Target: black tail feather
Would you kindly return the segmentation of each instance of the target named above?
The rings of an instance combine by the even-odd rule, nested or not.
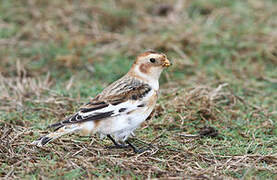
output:
[[[32,144],[37,146],[40,147],[44,146],[46,144],[52,140],[53,138],[47,136],[43,136],[39,138],[35,141],[33,142],[32,143]]]
[[[41,142],[42,145],[44,145],[48,143],[48,142],[52,140],[52,138],[45,136],[46,137],[42,137]]]

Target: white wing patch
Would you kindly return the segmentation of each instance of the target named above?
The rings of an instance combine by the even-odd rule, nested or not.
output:
[[[113,112],[114,113],[110,116],[112,117],[124,114],[126,114],[126,113],[137,109],[143,105],[145,101],[154,94],[154,90],[152,90],[141,100],[129,100],[125,102],[115,105],[109,104],[107,107],[95,110],[88,112],[82,112],[81,110],[77,113],[83,118],[84,118],[97,115],[100,114],[109,112]]]
[[[77,113],[84,118],[87,117],[97,115],[103,113],[109,112],[113,112],[114,113],[110,116],[116,116],[121,114],[125,114],[127,111],[131,111],[136,109],[140,102],[136,101],[129,100],[123,103],[121,103],[117,105],[108,104],[110,105],[106,107],[101,109],[95,110],[90,112],[86,112],[84,113],[80,111]]]

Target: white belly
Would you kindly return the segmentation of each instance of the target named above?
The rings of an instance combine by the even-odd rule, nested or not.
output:
[[[126,140],[130,134],[131,133],[143,122],[144,122],[154,109],[156,102],[157,96],[156,92],[150,93],[150,96],[146,97],[143,101],[145,102],[145,107],[139,107],[136,109],[123,115],[117,116],[111,118],[104,124],[100,127],[98,128],[98,132],[101,134],[109,134],[114,135],[115,139],[118,140]]]
[[[131,132],[133,132],[141,123],[145,121],[150,114],[152,112],[153,108],[150,108],[144,107],[140,109],[129,114],[124,114],[126,115],[114,117],[109,119],[107,123],[103,124],[103,126],[98,128],[98,132],[105,135],[110,134],[114,136],[116,140],[123,140],[123,141],[127,139]]]

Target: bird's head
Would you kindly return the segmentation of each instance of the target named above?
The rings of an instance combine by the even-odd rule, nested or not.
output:
[[[154,51],[147,51],[137,56],[137,57],[132,67],[130,72],[135,75],[148,80],[158,80],[163,69],[168,67],[172,64],[171,63],[167,58],[165,54],[156,52]]]

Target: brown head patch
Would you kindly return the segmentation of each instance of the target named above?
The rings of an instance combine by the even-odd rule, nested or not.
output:
[[[143,73],[148,73],[149,68],[147,64],[142,64],[139,66],[139,70]]]
[[[135,61],[133,65],[134,67],[137,63],[138,64],[139,59],[143,57],[147,56],[151,54],[161,54],[157,52],[152,50],[149,50],[145,52],[140,54],[140,55],[137,56]]]
[[[150,51],[147,51],[139,55],[137,58],[147,56],[151,54],[161,54],[157,52],[152,50],[148,50]]]

